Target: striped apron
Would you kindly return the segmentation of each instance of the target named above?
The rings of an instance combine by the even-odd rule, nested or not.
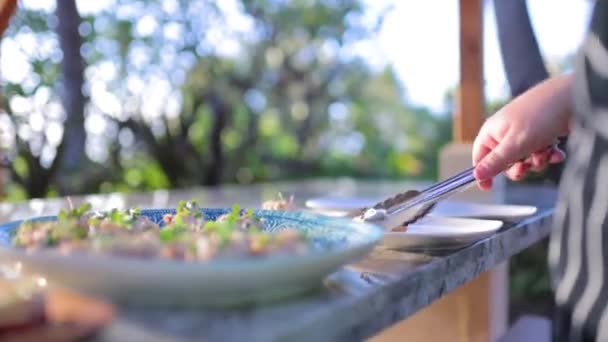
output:
[[[608,240],[608,13],[608,0],[598,0],[595,4],[589,29],[577,57],[573,90],[575,112],[572,132],[569,138],[568,158],[560,185],[560,192],[555,215],[555,226],[551,238],[549,257],[556,307],[553,334],[554,341],[608,341]]]

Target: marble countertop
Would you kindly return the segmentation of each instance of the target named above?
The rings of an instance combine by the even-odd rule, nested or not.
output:
[[[555,190],[548,188],[519,187],[510,191],[512,202],[523,204],[537,204],[540,209],[537,214],[518,223],[508,223],[495,235],[465,248],[441,254],[410,253],[376,249],[368,257],[333,274],[326,280],[322,289],[308,296],[284,302],[246,310],[210,311],[149,310],[121,308],[115,322],[99,336],[104,340],[141,340],[270,341],[359,340],[369,337],[425,307],[444,294],[449,292],[548,236],[551,229],[552,206],[555,196]],[[395,189],[422,188],[426,184],[393,182],[366,183],[345,181],[319,181],[261,185],[250,187],[225,187],[213,189],[195,189],[171,191],[160,191],[144,194],[113,194],[76,197],[71,200],[76,203],[87,200],[97,209],[132,206],[147,207],[173,207],[178,199],[196,198],[203,206],[228,206],[235,202],[246,206],[259,205],[262,200],[271,198],[279,191],[295,195],[298,203],[313,196],[326,195],[328,187],[333,189],[332,195],[353,195],[382,196],[394,193]],[[50,199],[14,204],[6,203],[0,204],[0,220],[4,221],[38,215],[53,214],[66,203],[65,199]]]

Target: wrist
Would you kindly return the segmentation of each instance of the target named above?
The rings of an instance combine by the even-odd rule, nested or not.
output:
[[[556,96],[556,102],[559,102],[557,108],[561,108],[558,115],[560,120],[565,124],[560,132],[560,137],[567,136],[570,132],[573,124],[572,122],[574,110],[573,97],[574,76],[570,74],[554,76],[557,89]]]
[[[571,122],[573,117],[573,75],[562,75],[554,76],[540,83],[521,96],[522,97],[520,105],[522,110],[541,118],[542,127],[548,128],[548,131],[556,138],[568,135],[572,126]]]

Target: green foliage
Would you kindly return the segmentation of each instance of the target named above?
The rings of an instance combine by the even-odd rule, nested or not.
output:
[[[553,293],[551,287],[550,277],[547,260],[548,246],[548,241],[538,244],[527,249],[510,260],[510,272],[509,287],[511,307],[511,317],[516,319],[523,314],[528,314],[551,315],[553,307]]]
[[[88,118],[105,122],[104,132],[87,133],[93,144],[101,144],[108,154],[91,157],[93,162],[69,178],[81,193],[143,191],[166,188],[307,178],[322,176],[346,176],[372,178],[435,178],[437,170],[436,152],[452,136],[449,117],[409,106],[402,87],[390,68],[373,70],[360,58],[350,53],[352,46],[370,37],[371,29],[363,20],[364,6],[360,1],[237,1],[237,13],[228,12],[213,1],[176,2],[171,10],[161,1],[134,2],[119,0],[100,12],[83,17],[80,32],[84,43],[82,52],[88,66]],[[31,124],[23,118],[29,113],[13,113],[11,98],[32,99],[40,89],[47,93],[45,107],[58,104],[60,60],[53,52],[44,52],[30,58],[32,86],[10,82],[5,86],[6,108],[17,131]],[[18,144],[13,162],[14,180],[21,180],[9,186],[11,199],[23,199],[23,189],[32,197],[32,188],[43,186],[45,194],[66,195],[49,170],[46,185],[28,182],[52,166],[40,161],[40,152],[16,135]],[[7,35],[17,43],[23,34],[32,34],[39,40],[56,44],[51,13],[24,7]],[[232,52],[223,51],[217,40],[217,28],[222,28],[234,47]],[[145,86],[159,84],[167,91],[157,100]],[[107,106],[108,97],[99,98],[100,88],[105,88],[118,103],[115,107]],[[234,16],[240,17],[247,29],[231,29]],[[159,102],[153,116],[145,106],[148,102]],[[152,23],[149,29],[142,29],[144,18]],[[174,109],[161,105],[174,100]],[[99,70],[113,70],[117,71],[99,74]],[[138,81],[144,88],[131,86]]]

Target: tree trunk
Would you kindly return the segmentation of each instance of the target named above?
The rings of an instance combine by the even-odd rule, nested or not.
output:
[[[530,20],[526,4],[526,0],[494,0],[494,6],[500,47],[503,63],[510,88],[512,97],[515,97],[524,92],[536,84],[546,79],[549,75],[544,63]]]
[[[213,89],[209,97],[209,106],[214,117],[211,129],[210,144],[210,159],[204,181],[204,185],[213,186],[220,184],[222,180],[222,176],[224,168],[224,154],[222,140],[222,135],[228,123],[228,118],[230,111],[222,100]]]
[[[79,31],[81,19],[77,9],[75,0],[57,0],[56,7],[56,14],[58,21],[57,32],[63,54],[62,67],[62,101],[67,117],[64,127],[64,151],[61,166],[62,170],[69,172],[75,170],[86,159],[85,150],[86,134],[84,124],[84,112],[86,101],[83,91],[85,62],[80,52],[82,41]]]

